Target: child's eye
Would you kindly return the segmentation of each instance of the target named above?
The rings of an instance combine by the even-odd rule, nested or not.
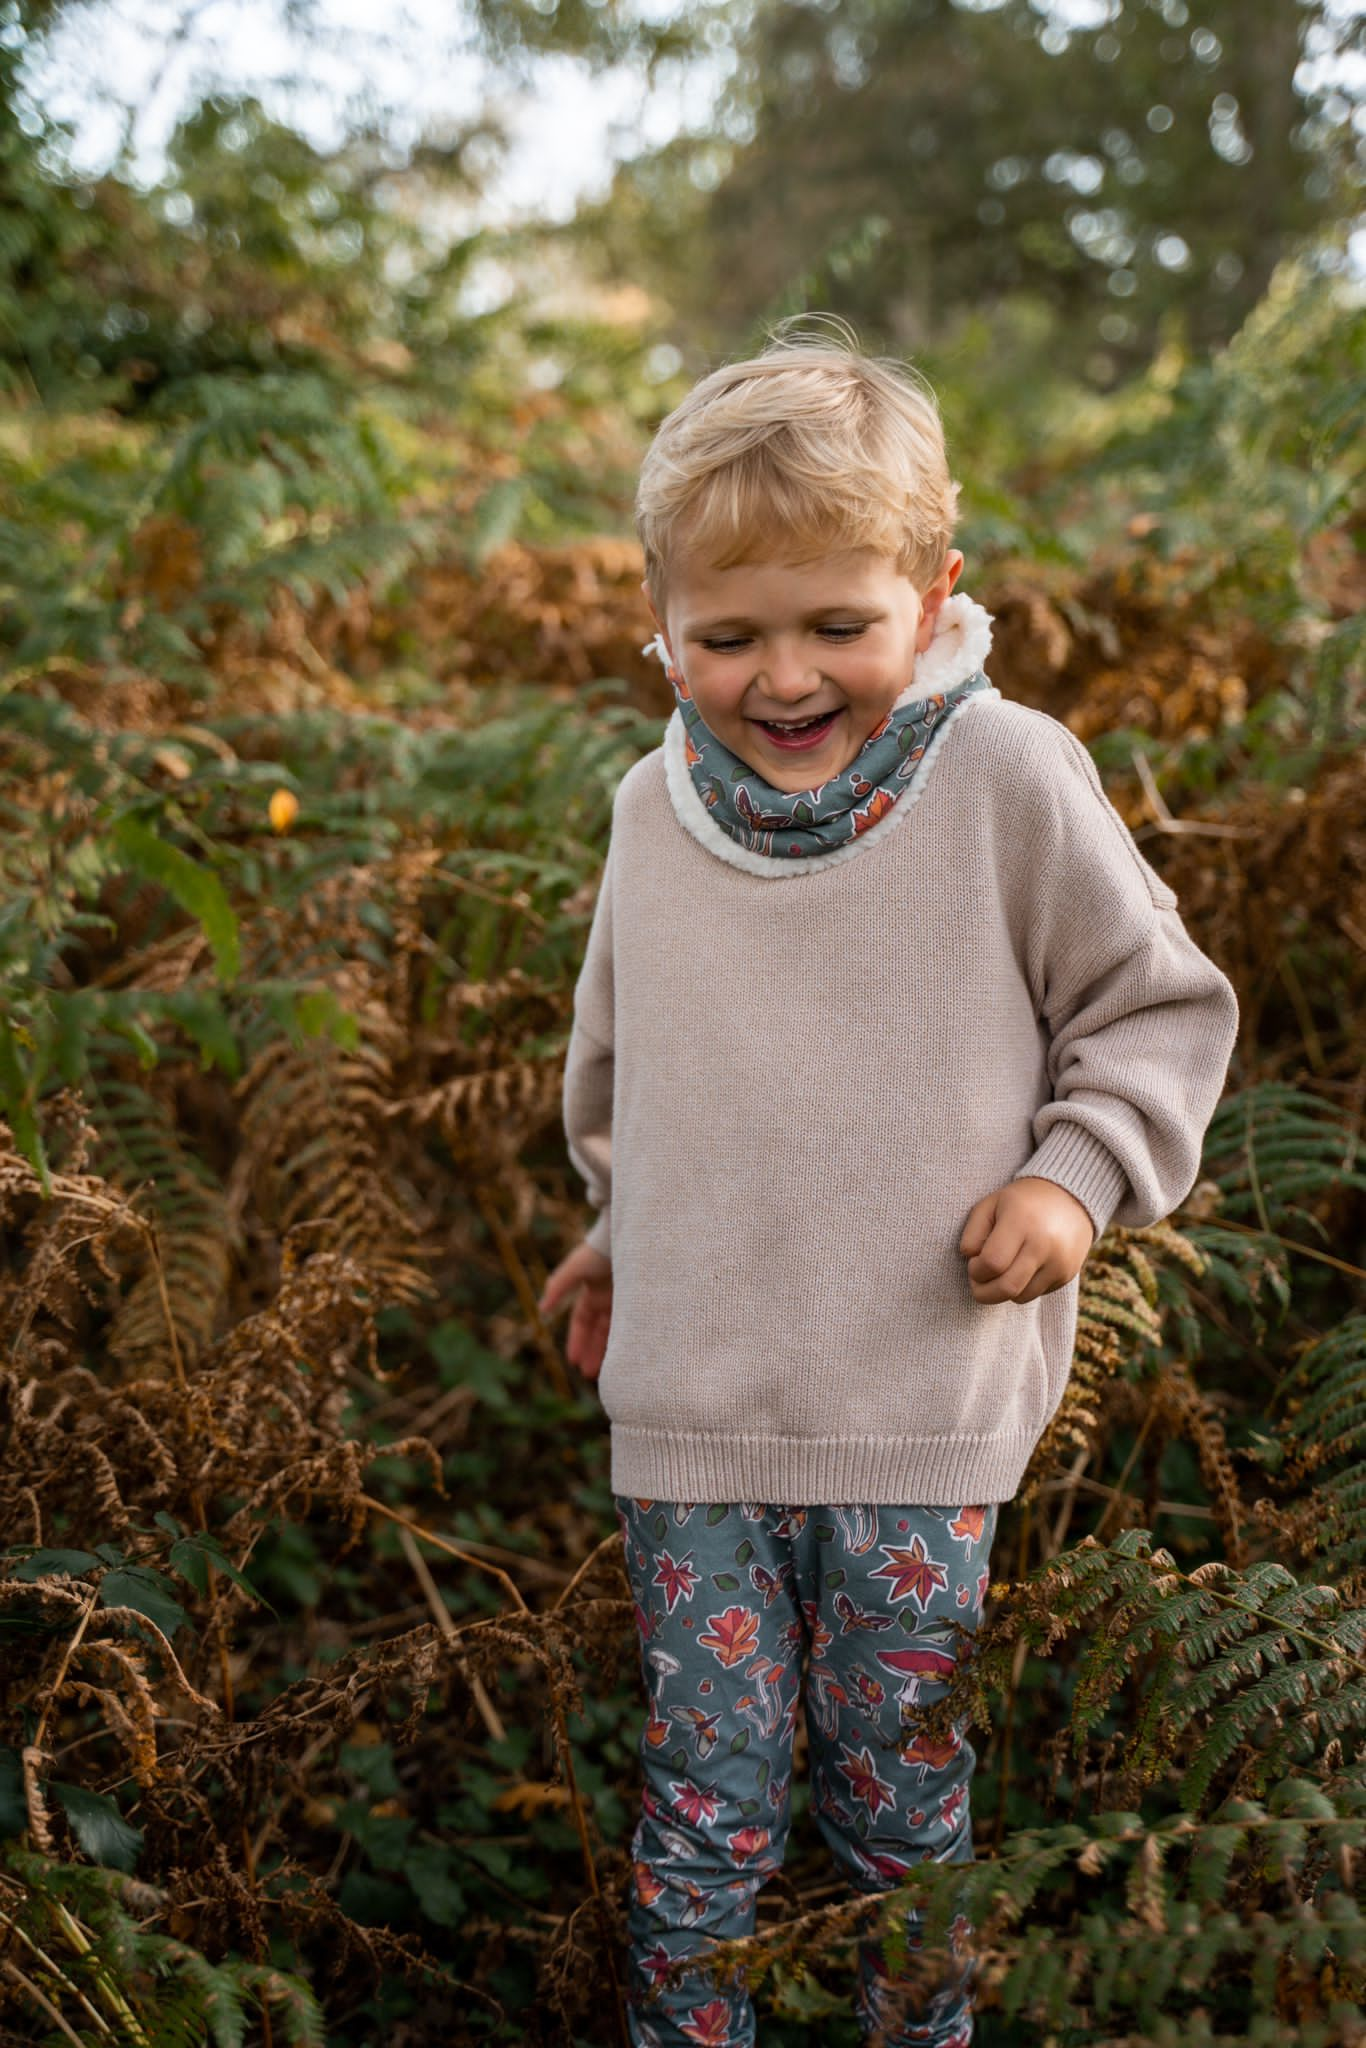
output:
[[[842,622],[823,624],[815,629],[820,635],[837,644],[848,642],[862,635],[866,630],[866,622]],[[735,635],[727,637],[709,637],[700,642],[705,650],[722,654],[736,652],[751,644],[751,635]]]

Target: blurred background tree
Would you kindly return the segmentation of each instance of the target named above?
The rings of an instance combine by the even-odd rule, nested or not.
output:
[[[762,1],[743,19],[713,132],[685,136],[619,169],[610,197],[579,217],[583,250],[667,293],[680,327],[713,350],[780,311],[829,306],[911,353],[939,344],[963,316],[1021,297],[1045,309],[1051,363],[1104,386],[1147,360],[1163,331],[1181,331],[1192,349],[1212,348],[1234,333],[1291,247],[1349,217],[1359,196],[1363,141],[1337,63],[1362,46],[1362,14],[1311,0],[1139,0],[800,0]]]

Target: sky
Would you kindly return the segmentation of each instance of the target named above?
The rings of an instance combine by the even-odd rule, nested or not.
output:
[[[272,114],[289,121],[322,148],[342,140],[341,109],[369,85],[390,111],[386,123],[398,144],[412,142],[431,123],[467,121],[492,102],[507,114],[513,145],[484,195],[479,215],[491,225],[529,216],[566,219],[578,201],[604,192],[616,160],[702,125],[726,74],[721,59],[671,69],[648,94],[637,70],[621,68],[594,77],[570,59],[538,59],[527,87],[518,94],[476,54],[457,0],[393,0],[383,17],[390,29],[390,48],[376,35],[374,0],[314,0],[322,34],[309,44],[284,32],[279,0],[87,0],[59,25],[45,63],[28,72],[29,89],[48,112],[73,124],[72,168],[89,175],[110,167],[127,129],[131,139],[133,173],[141,183],[155,183],[175,121],[209,89],[254,90]],[[1100,27],[1108,16],[1111,0],[1034,0],[1063,27]],[[1366,56],[1347,59],[1337,78],[1360,102],[1366,101]],[[1366,0],[1338,0],[1334,11],[1350,20],[1366,12]],[[666,16],[680,0],[637,0],[642,10]],[[1354,254],[1366,255],[1366,235],[1357,237]],[[989,8],[998,0],[960,0]]]

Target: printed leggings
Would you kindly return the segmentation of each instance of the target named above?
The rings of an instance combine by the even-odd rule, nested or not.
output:
[[[940,1697],[964,1640],[947,1622],[976,1627],[985,1595],[997,1506],[801,1506],[675,1503],[616,1497],[649,1706],[641,1739],[642,1807],[631,1848],[629,2029],[638,2048],[754,2048],[755,2014],[743,1982],[717,1987],[697,1971],[660,1990],[660,1974],[669,1961],[754,1930],[757,1891],[783,1861],[789,1823],[792,1750],[799,1699],[803,1694],[811,1764],[812,1813],[842,1872],[860,1894],[891,1890],[918,1861],[972,1858],[969,1788],[976,1754],[961,1728],[948,1743],[902,1736],[904,1708]],[[863,2037],[891,2048],[966,2048],[973,2034],[967,1969],[917,2005],[889,1975],[880,1951],[885,1934],[859,1943],[856,2011]],[[906,1914],[907,1939],[915,1946],[917,1915]]]

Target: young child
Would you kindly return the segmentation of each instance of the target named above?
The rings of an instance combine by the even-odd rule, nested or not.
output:
[[[1152,1224],[1189,1194],[1236,1036],[1237,1001],[1106,797],[1087,749],[1056,719],[1003,698],[985,677],[991,615],[954,587],[965,558],[951,544],[956,506],[935,398],[911,372],[823,339],[785,339],[705,377],[661,426],[645,458],[637,503],[649,601],[677,705],[661,744],[629,769],[615,794],[607,859],[575,997],[563,1092],[567,1142],[598,1219],[546,1282],[544,1312],[572,1298],[567,1355],[600,1388],[648,1700],[629,1924],[631,2041],[750,2048],[756,2017],[742,1980],[715,1987],[696,1969],[653,1997],[667,1963],[753,1929],[757,1889],[783,1862],[798,1701],[806,1711],[814,1820],[856,1892],[887,1891],[922,1859],[970,1859],[971,1744],[902,1733],[909,1707],[939,1695],[984,1601],[995,1522],[1064,1392],[1074,1344],[1080,1266],[1106,1224]],[[966,1963],[928,1998],[891,1979],[873,1936],[859,1948],[858,2019],[866,2039],[959,2048],[973,2037]]]

